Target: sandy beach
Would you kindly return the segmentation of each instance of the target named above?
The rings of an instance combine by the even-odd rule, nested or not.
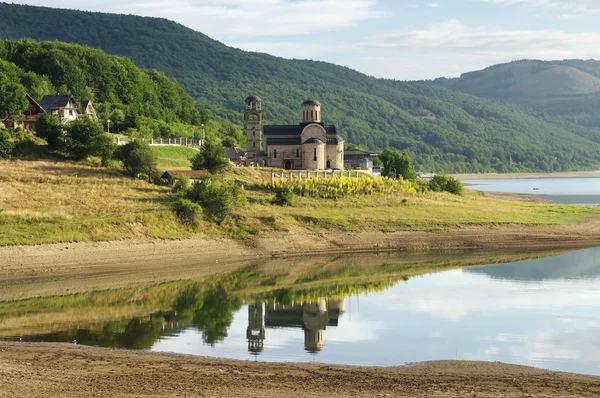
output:
[[[596,397],[600,395],[600,377],[578,375],[540,370],[527,367],[491,363],[459,361],[429,362],[394,368],[375,368],[310,364],[282,364],[223,360],[168,354],[122,351],[85,347],[77,345],[9,343],[0,342],[0,397],[88,397],[92,396],[115,397],[280,397],[284,396],[305,397],[565,397]]]

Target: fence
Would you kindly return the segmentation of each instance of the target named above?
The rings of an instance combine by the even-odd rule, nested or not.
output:
[[[320,170],[322,171],[315,170],[313,171],[304,170],[300,171],[273,172],[271,174],[271,185],[277,180],[282,182],[286,182],[308,178],[325,179],[337,176],[342,177],[359,178],[361,175],[368,176],[372,175],[368,171],[354,170]]]
[[[152,138],[148,140],[146,139],[138,139],[148,143],[151,146],[184,146],[192,148],[198,148],[202,146],[205,141],[201,139],[183,138],[164,138],[156,139]],[[137,138],[125,138],[117,137],[115,138],[117,145],[125,145],[130,142],[135,142]]]

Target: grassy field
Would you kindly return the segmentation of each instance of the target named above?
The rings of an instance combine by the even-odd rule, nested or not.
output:
[[[428,231],[440,231],[467,226],[515,224],[522,225],[551,225],[579,223],[600,215],[600,208],[539,204],[488,198],[471,192],[462,197],[438,193],[385,196],[372,195],[366,197],[332,200],[297,197],[295,207],[280,207],[269,204],[273,195],[263,191],[245,190],[249,202],[234,213],[221,228],[206,221],[194,231],[180,222],[173,214],[170,206],[178,197],[170,192],[169,187],[150,185],[145,182],[124,177],[118,171],[75,163],[42,161],[0,161],[0,245],[33,244],[84,241],[106,241],[138,238],[181,239],[200,231],[206,236],[223,236],[246,238],[263,230],[284,231],[293,226],[320,230],[335,229],[344,231],[375,230],[386,232],[411,230]],[[268,177],[271,172],[248,169],[236,169],[227,176],[249,186]],[[165,158],[175,159],[182,148],[164,147]]]
[[[190,169],[191,165],[191,160],[199,151],[183,146],[156,146],[151,149],[158,154],[158,170],[169,170]]]

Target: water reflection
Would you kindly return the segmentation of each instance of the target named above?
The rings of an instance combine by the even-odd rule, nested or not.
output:
[[[406,264],[398,265],[384,259],[371,268],[331,268],[329,263],[292,276],[263,276],[254,268],[229,275],[213,283],[188,282],[160,288],[149,296],[154,297],[159,293],[173,298],[167,310],[142,317],[85,326],[65,325],[59,332],[24,335],[23,340],[69,342],[75,339],[81,344],[266,361],[313,361],[332,363],[386,366],[428,360],[462,359],[497,361],[600,375],[600,249],[588,249],[551,257],[480,267],[457,269],[450,264],[429,263],[430,271],[446,271],[408,278],[414,267]],[[0,326],[7,322],[0,312]]]

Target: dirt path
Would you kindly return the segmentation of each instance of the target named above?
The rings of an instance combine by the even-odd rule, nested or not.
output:
[[[265,233],[247,241],[193,239],[181,241],[126,241],[107,243],[85,243],[6,247],[0,247],[0,299],[18,299],[131,286],[132,284],[196,278],[233,271],[255,259],[297,255],[385,250],[401,250],[415,252],[477,248],[486,249],[502,249],[545,248],[564,249],[600,246],[600,219],[584,224],[564,226],[528,227],[517,226],[473,227],[435,233],[431,232],[410,231],[387,233],[376,231],[354,232],[332,231],[321,233],[299,228],[282,233]]]
[[[315,364],[275,364],[220,360],[187,356],[121,351],[66,345],[50,344],[0,343],[0,397],[69,397],[112,396],[143,397],[157,396],[251,397],[448,397],[600,397],[600,378],[539,370],[531,368],[493,363],[465,362],[433,362],[394,368],[373,368],[338,366]]]

